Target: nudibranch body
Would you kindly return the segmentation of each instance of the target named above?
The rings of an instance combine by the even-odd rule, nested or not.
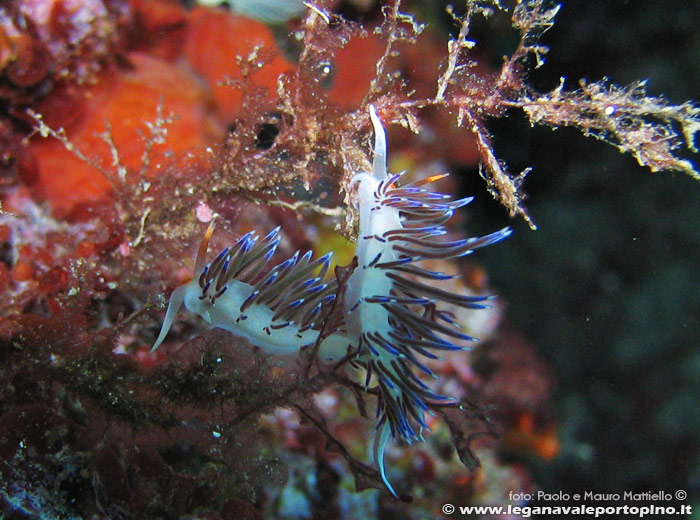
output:
[[[402,174],[389,174],[387,170],[385,133],[374,107],[369,108],[375,134],[375,148],[372,173],[359,173],[351,181],[351,188],[355,188],[353,202],[360,212],[359,236],[356,250],[358,265],[349,280],[344,302],[348,334],[358,350],[358,362],[367,367],[367,386],[373,373],[376,377],[379,398],[377,414],[379,418],[374,453],[381,477],[390,493],[396,495],[385,474],[383,453],[390,434],[395,439],[402,439],[409,443],[422,440],[422,430],[427,428],[424,415],[431,404],[448,398],[435,393],[414,374],[412,369],[416,368],[429,375],[434,375],[420,360],[418,356],[436,359],[435,351],[462,350],[453,340],[474,341],[461,331],[449,314],[436,306],[442,303],[477,309],[486,307],[483,303],[488,297],[458,295],[432,286],[429,281],[450,279],[455,276],[423,269],[420,265],[422,259],[451,259],[469,254],[474,250],[500,241],[511,233],[509,227],[483,237],[451,241],[438,239],[447,233],[444,226],[455,210],[469,203],[471,198],[453,200],[451,196],[428,191],[423,186],[446,176],[442,174],[399,187],[395,187]]]
[[[266,273],[262,274],[279,243],[279,227],[260,240],[253,232],[246,234],[235,244],[222,250],[211,262],[205,263],[207,248],[214,226],[212,221],[201,243],[195,265],[195,274],[191,282],[173,290],[161,331],[151,350],[157,349],[165,338],[182,304],[191,312],[198,314],[212,326],[226,330],[271,354],[293,354],[317,341],[319,334],[317,323],[323,308],[335,299],[337,289],[335,280],[327,282],[323,281],[329,266],[330,253],[313,261],[310,251],[302,255],[298,252]],[[335,361],[346,355],[350,340],[342,333],[335,333],[323,339],[319,347],[319,356],[326,361]]]

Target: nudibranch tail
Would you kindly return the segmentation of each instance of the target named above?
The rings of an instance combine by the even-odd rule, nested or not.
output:
[[[396,498],[399,498],[391,485],[386,475],[386,470],[384,462],[384,454],[386,447],[386,445],[390,437],[391,431],[387,422],[384,420],[379,423],[377,427],[377,432],[375,436],[373,448],[374,459],[378,469],[382,482],[390,493]]]

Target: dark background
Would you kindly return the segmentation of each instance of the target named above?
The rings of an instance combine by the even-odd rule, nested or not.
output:
[[[522,114],[515,111],[506,118],[491,123],[497,150],[515,172],[533,166],[524,188],[530,198],[525,202],[540,230],[532,232],[523,222],[509,221],[503,209],[485,195],[483,182],[475,171],[463,172],[463,189],[478,198],[470,207],[470,231],[482,233],[510,223],[516,231],[504,244],[478,252],[494,286],[508,304],[507,319],[518,326],[555,370],[558,383],[553,393],[562,452],[554,461],[526,460],[538,483],[547,491],[619,493],[684,489],[697,507],[700,496],[700,348],[700,183],[679,172],[652,173],[607,144],[583,136],[575,129],[531,128]],[[565,75],[568,88],[576,88],[581,77],[595,82],[605,77],[619,86],[648,78],[648,95],[664,95],[673,105],[700,98],[700,3],[686,0],[573,1],[564,1],[556,23],[542,40],[550,49],[545,66],[530,74],[530,83],[542,92],[552,89]],[[491,45],[494,57],[510,53],[516,41],[500,40],[485,25],[477,34]],[[698,165],[699,156],[687,156]]]

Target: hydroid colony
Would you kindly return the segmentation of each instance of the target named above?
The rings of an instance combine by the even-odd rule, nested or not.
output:
[[[207,231],[198,252],[193,280],[173,292],[162,328],[152,350],[158,348],[166,336],[181,305],[201,316],[214,327],[222,328],[272,354],[295,353],[318,342],[319,357],[330,362],[350,354],[353,364],[366,370],[365,387],[375,389],[378,396],[374,457],[385,486],[396,497],[395,491],[385,475],[384,452],[389,437],[409,443],[423,440],[422,432],[427,428],[424,416],[432,405],[450,398],[434,392],[413,373],[416,369],[432,376],[433,372],[421,362],[421,357],[437,359],[440,351],[462,350],[454,340],[472,340],[440,305],[445,303],[472,309],[484,308],[488,297],[459,295],[433,286],[430,281],[451,279],[454,275],[427,270],[421,266],[422,259],[450,259],[469,254],[476,249],[498,242],[512,233],[509,227],[482,237],[454,240],[441,239],[446,233],[445,224],[457,209],[469,203],[471,198],[455,200],[449,195],[428,191],[425,186],[445,176],[439,175],[398,187],[401,174],[389,174],[387,170],[386,135],[374,107],[370,105],[370,117],[376,134],[372,172],[357,173],[350,182],[351,200],[361,215],[356,246],[357,266],[349,278],[344,292],[338,292],[337,280],[325,281],[331,254],[313,260],[311,253],[297,254],[268,270],[268,264],[279,242],[279,227],[260,240],[253,231],[245,235],[235,244],[224,249],[208,264],[205,259],[213,224]],[[324,322],[324,309],[342,293],[344,318],[329,335],[319,338]]]

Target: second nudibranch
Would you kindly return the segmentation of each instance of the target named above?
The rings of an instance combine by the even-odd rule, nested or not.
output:
[[[173,291],[160,333],[152,348],[156,350],[166,337],[179,309],[183,304],[189,311],[199,315],[212,326],[226,330],[269,353],[279,355],[298,353],[302,347],[313,345],[320,334],[317,326],[323,307],[335,300],[337,289],[335,280],[323,282],[329,266],[330,253],[313,261],[310,251],[300,256],[299,252],[262,275],[279,242],[278,227],[260,241],[253,231],[245,235],[232,246],[225,248],[208,264],[205,259],[214,226],[213,221],[204,236],[197,255],[193,280]],[[350,342],[343,334],[335,333],[323,339],[318,350],[319,356],[326,361],[335,361],[345,356]]]
[[[389,437],[409,443],[423,440],[422,431],[427,428],[424,416],[431,405],[449,399],[434,392],[413,373],[414,368],[433,377],[433,372],[421,362],[420,357],[437,359],[435,352],[464,349],[453,341],[475,341],[462,332],[450,312],[438,308],[441,303],[467,308],[481,309],[488,297],[458,295],[434,286],[434,281],[451,279],[455,276],[428,270],[419,265],[423,259],[451,259],[469,254],[474,250],[498,242],[512,233],[508,227],[487,236],[450,241],[439,239],[448,233],[444,226],[455,210],[469,203],[471,198],[455,200],[449,195],[431,192],[422,187],[447,175],[437,175],[397,188],[401,174],[389,174],[387,170],[387,152],[385,132],[374,107],[370,105],[370,117],[374,128],[375,144],[372,173],[358,173],[351,181],[354,204],[360,215],[359,234],[356,249],[358,265],[349,279],[344,301],[348,334],[358,351],[358,363],[364,365],[367,371],[366,386],[370,384],[372,374],[376,377],[378,396],[378,422],[374,445],[374,456],[382,479],[389,492],[397,496],[386,476],[384,464],[384,450]]]

